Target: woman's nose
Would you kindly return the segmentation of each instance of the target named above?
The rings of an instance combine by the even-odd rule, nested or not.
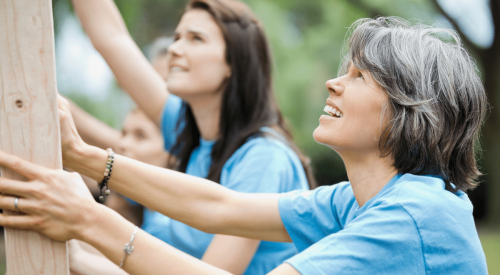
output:
[[[174,43],[169,46],[168,49],[168,53],[172,56],[178,56],[182,54],[182,50],[181,39],[177,39],[179,40],[174,41]]]
[[[340,96],[344,91],[344,86],[342,82],[342,78],[340,77],[326,81],[326,87],[330,94],[337,95],[335,96]]]

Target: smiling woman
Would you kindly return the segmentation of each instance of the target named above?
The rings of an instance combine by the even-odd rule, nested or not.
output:
[[[474,148],[487,105],[485,93],[471,57],[464,50],[454,32],[423,26],[412,26],[398,18],[361,19],[354,25],[344,66],[337,78],[327,82],[327,112],[339,116],[322,116],[313,138],[338,152],[344,161],[350,181],[309,191],[298,190],[284,194],[253,194],[237,192],[204,179],[169,170],[157,168],[116,155],[110,187],[176,220],[206,232],[277,242],[292,241],[300,252],[269,273],[274,275],[295,274],[441,274],[487,274],[485,258],[472,217],[472,206],[465,192],[472,187],[479,173],[476,166]],[[58,240],[79,239],[89,243],[117,264],[123,259],[123,252],[118,249],[134,230],[133,226],[115,213],[93,202],[78,175],[45,169],[0,152],[0,164],[27,176],[33,182],[29,183],[0,179],[0,191],[20,197],[18,206],[23,216],[0,216],[0,225],[34,229]],[[126,254],[124,269],[132,274],[227,274],[224,270],[215,268],[155,239],[141,230],[130,240],[135,248],[132,254]],[[108,158],[106,152],[86,145],[78,136],[64,100],[59,100],[64,164],[97,180]],[[0,208],[14,210],[14,197],[0,196]],[[135,188],[137,182],[142,182],[140,191]],[[440,34],[449,35],[442,40]]]

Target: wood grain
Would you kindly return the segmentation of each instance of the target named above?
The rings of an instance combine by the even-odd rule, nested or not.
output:
[[[19,156],[34,163],[48,167],[58,169],[62,168],[56,89],[54,50],[54,39],[52,9],[51,0],[0,0],[0,150]],[[5,236],[8,275],[46,274],[63,275],[69,274],[67,247],[65,242],[56,242],[36,232],[6,229]],[[16,179],[23,179],[20,175],[6,169],[1,170],[3,176]],[[17,213],[10,212],[10,216]],[[19,206],[22,211],[21,202]]]

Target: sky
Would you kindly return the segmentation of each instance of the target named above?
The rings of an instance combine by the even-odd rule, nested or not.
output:
[[[450,16],[456,20],[460,28],[469,39],[480,47],[487,48],[493,43],[494,33],[493,21],[491,13],[489,9],[489,0],[438,0],[438,2],[441,6]]]

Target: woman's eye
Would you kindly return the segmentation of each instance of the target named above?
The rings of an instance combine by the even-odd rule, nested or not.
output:
[[[360,72],[358,77],[362,78],[363,79],[365,78],[363,76]]]
[[[203,41],[203,39],[199,36],[193,36],[193,40],[198,41]]]
[[[135,135],[137,139],[138,140],[142,140],[146,139],[146,135],[144,133],[140,132],[136,132]]]

